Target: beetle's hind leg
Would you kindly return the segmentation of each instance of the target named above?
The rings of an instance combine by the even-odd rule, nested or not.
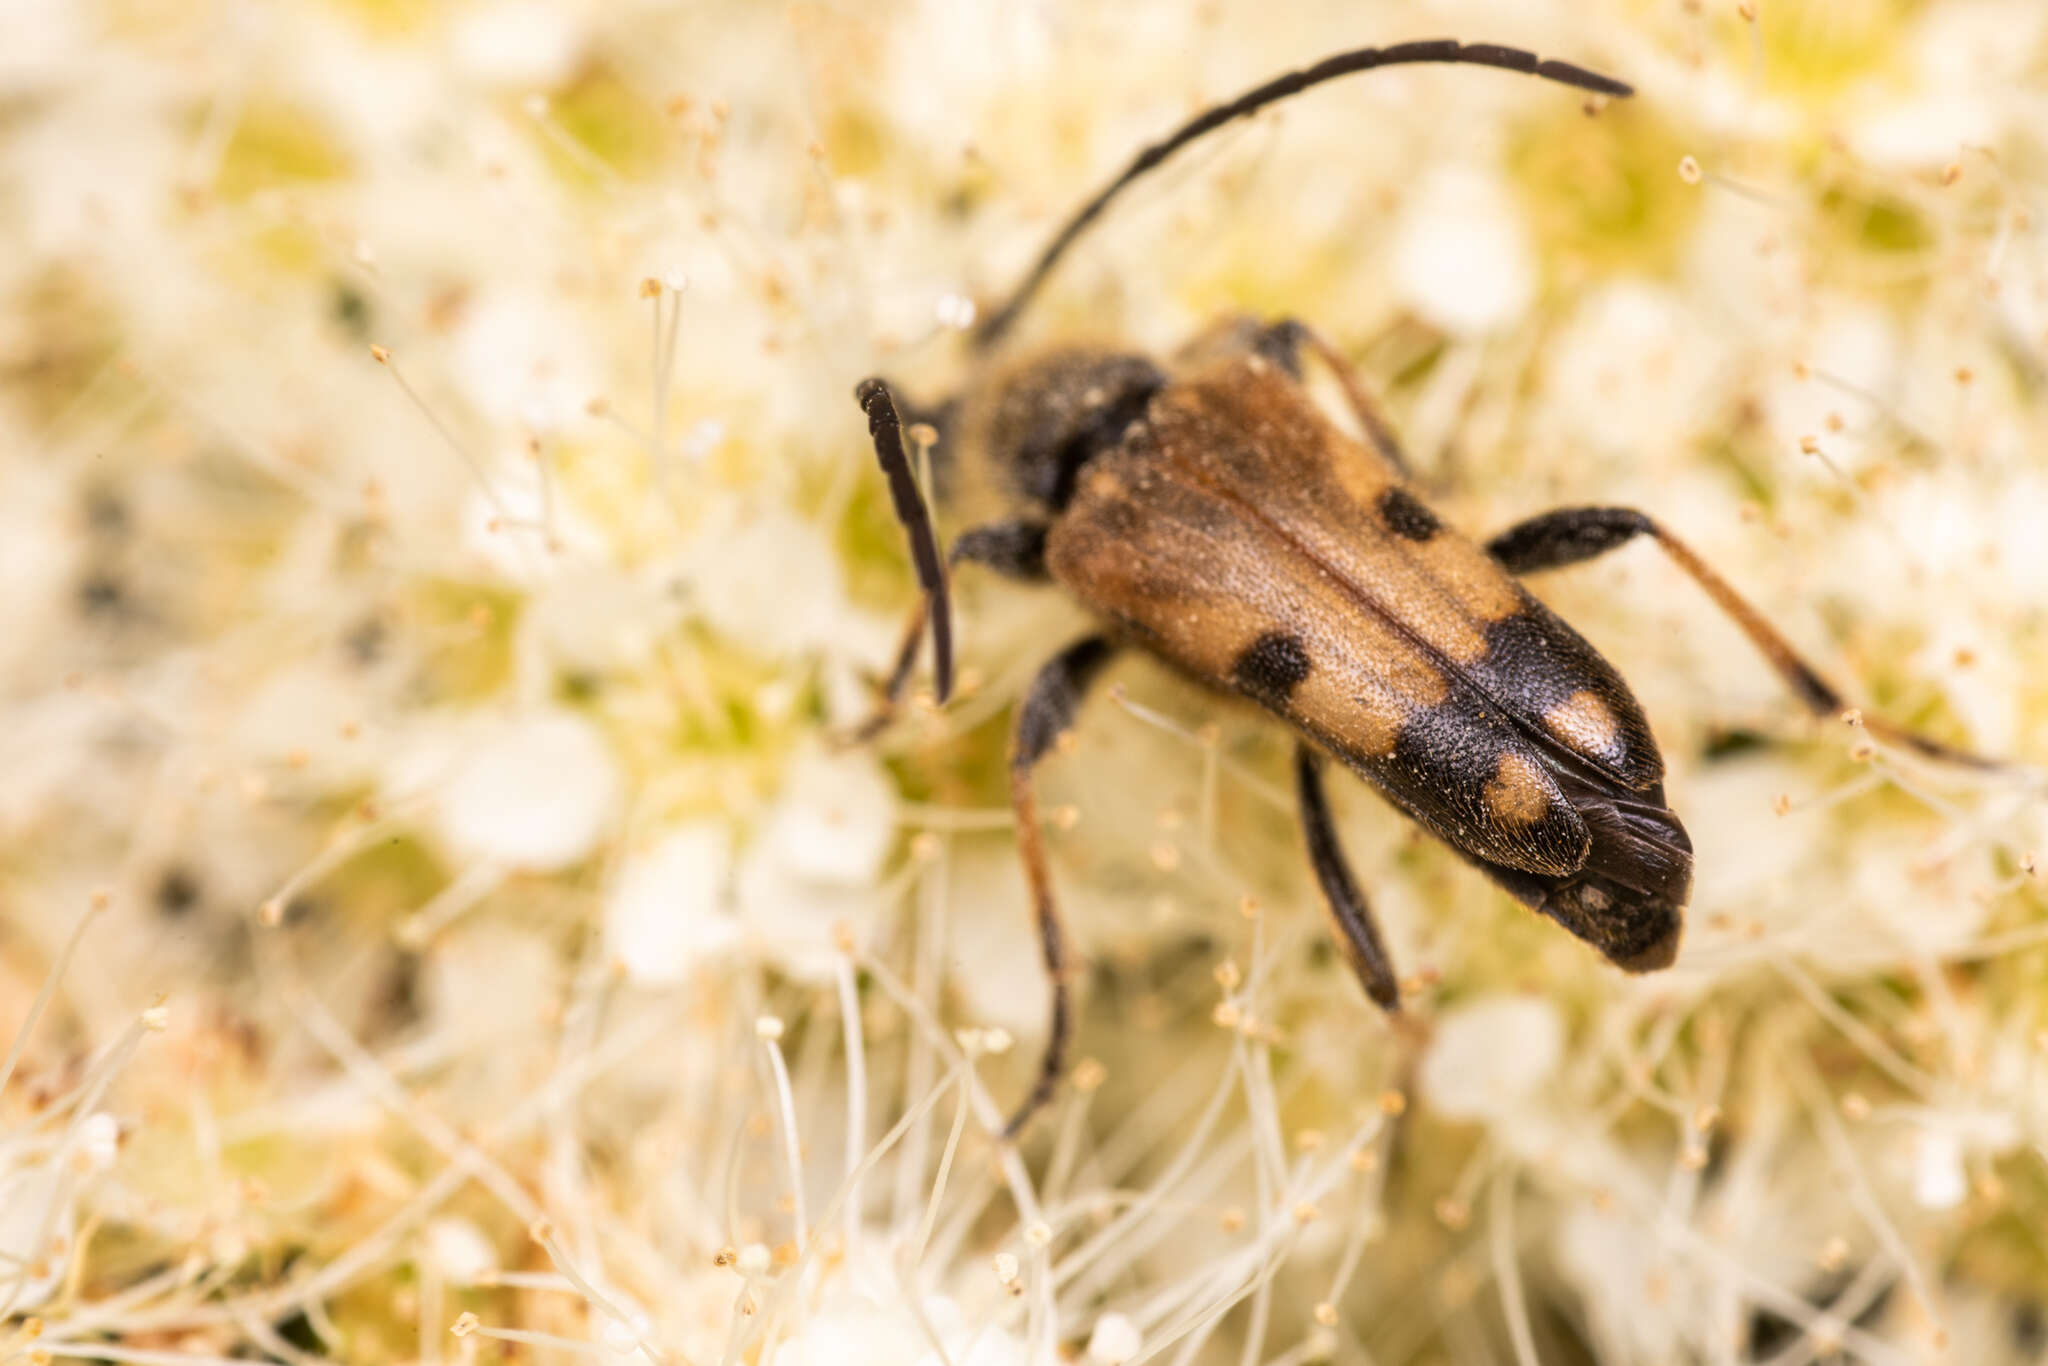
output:
[[[1044,551],[1047,528],[1042,524],[1023,520],[982,525],[959,535],[948,557],[949,568],[964,562],[979,563],[1016,582],[1045,583]],[[869,715],[844,735],[844,743],[862,744],[882,732],[896,717],[915,665],[930,616],[930,599],[920,598],[906,619],[893,664]]]
[[[1082,694],[1112,656],[1114,648],[1106,637],[1092,635],[1066,648],[1037,673],[1017,715],[1009,759],[1011,796],[1018,845],[1032,901],[1044,965],[1051,982],[1051,1017],[1045,1050],[1031,1091],[1005,1124],[1004,1138],[1013,1138],[1054,1093],[1063,1067],[1072,1027],[1067,945],[1052,890],[1033,783],[1033,769],[1070,728]]]
[[[1338,944],[1370,999],[1388,1012],[1399,1012],[1399,982],[1367,901],[1359,891],[1339,843],[1322,782],[1322,757],[1306,744],[1297,744],[1295,760],[1298,806],[1312,865],[1337,934]]]
[[[1802,659],[1786,638],[1691,548],[1645,514],[1630,508],[1585,507],[1554,510],[1515,524],[1486,543],[1487,552],[1508,571],[1518,575],[1582,563],[1641,536],[1649,536],[1738,626],[1810,712],[1823,720],[1845,716],[1851,709],[1842,695]],[[1861,724],[1874,735],[1938,761],[1982,769],[2004,768],[1999,762],[1948,745],[1879,717],[1863,716]]]

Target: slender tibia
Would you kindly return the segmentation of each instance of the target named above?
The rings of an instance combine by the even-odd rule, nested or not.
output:
[[[1302,344],[1306,345],[1335,376],[1348,404],[1374,448],[1404,479],[1409,473],[1409,465],[1398,439],[1380,407],[1350,361],[1319,333],[1303,322],[1288,320],[1278,325],[1292,330]]]
[[[980,563],[1011,579],[1024,582],[1042,582],[1045,578],[1044,560],[1045,526],[1028,521],[990,523],[961,533],[948,555],[949,566],[965,562]],[[920,598],[906,619],[891,670],[869,715],[843,736],[846,744],[864,743],[882,732],[897,717],[930,617],[929,599]]]
[[[1039,670],[1017,715],[1010,756],[1010,789],[1018,841],[1051,990],[1051,1017],[1046,1046],[1030,1093],[1005,1124],[1004,1137],[1013,1138],[1053,1096],[1063,1069],[1072,1027],[1068,956],[1065,936],[1053,893],[1033,784],[1033,768],[1071,726],[1082,695],[1114,653],[1107,638],[1092,635],[1069,647]]]
[[[1337,936],[1337,943],[1370,998],[1389,1013],[1399,1010],[1399,982],[1367,901],[1359,891],[1338,840],[1323,787],[1321,756],[1305,744],[1296,744],[1297,803],[1311,861]]]

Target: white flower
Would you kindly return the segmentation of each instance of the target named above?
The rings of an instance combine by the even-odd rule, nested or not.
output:
[[[850,1284],[842,1284],[775,1353],[772,1366],[939,1366],[943,1362],[961,1366],[1024,1366],[1030,1358],[1025,1342],[1015,1334],[996,1326],[971,1326],[951,1299],[935,1296],[925,1298],[916,1313],[895,1294],[868,1294]],[[927,1333],[938,1336],[937,1351]]]
[[[874,884],[896,837],[896,797],[893,785],[871,751],[833,752],[811,745],[799,751],[786,770],[781,793],[743,857],[736,884],[745,933],[755,952],[789,972],[814,980],[824,980],[837,960],[836,933],[845,926],[860,938],[882,907]]]
[[[766,854],[794,877],[824,885],[856,887],[872,884],[896,836],[896,799],[894,786],[872,752],[858,749],[833,752],[810,746],[797,755],[785,772],[783,794],[771,812],[761,837]]]
[[[581,562],[605,563],[610,557],[610,537],[558,494],[543,488],[546,476],[525,454],[508,454],[480,464],[475,474],[463,467],[457,454],[444,452],[466,483],[460,511],[461,540],[464,547],[507,580],[541,590],[559,575],[581,567]]]
[[[73,1183],[55,1163],[19,1167],[0,1175],[0,1303],[14,1314],[45,1304],[62,1280],[75,1237],[76,1219]]]
[[[816,984],[828,981],[841,955],[836,942],[841,929],[850,930],[857,940],[865,940],[884,907],[874,889],[842,886],[808,880],[794,873],[775,858],[769,845],[757,843],[743,857],[736,880],[743,935],[751,953],[791,975]]]
[[[1815,456],[1802,453],[1801,439],[1814,439],[1836,470],[1859,468],[1883,434],[1881,426],[1871,420],[1868,395],[1881,404],[1897,391],[1901,358],[1899,336],[1884,309],[1858,299],[1828,298],[1813,305],[1814,322],[1786,363],[1776,369],[1764,392],[1765,408],[1782,456],[1776,468],[1803,483],[1839,487],[1838,477]],[[1838,432],[1829,417],[1836,413],[1852,420]]]
[[[607,903],[605,929],[610,955],[623,965],[630,979],[647,985],[679,981],[698,963],[727,949],[739,936],[739,925],[723,899],[730,866],[729,836],[723,825],[699,823],[676,828],[648,849],[630,854],[622,864]]]
[[[550,295],[531,289],[503,285],[482,294],[465,308],[451,345],[454,376],[471,402],[485,415],[549,433],[580,417],[587,402],[601,390],[592,362],[599,350],[586,335],[579,319]]]
[[[1450,332],[1468,336],[1486,333],[1512,323],[1527,309],[1536,289],[1536,271],[1520,213],[1498,179],[1463,166],[1446,166],[1431,172],[1403,211],[1395,230],[1392,284],[1398,299],[1423,317]]]
[[[359,680],[350,679],[326,659],[288,659],[270,676],[252,684],[250,693],[232,721],[235,738],[253,761],[288,764],[320,773],[323,782],[336,783],[372,776],[379,753],[363,734],[366,696]]]
[[[1020,1040],[1038,1040],[1048,1026],[1048,983],[1040,963],[1041,950],[1016,852],[1004,842],[977,841],[958,845],[947,859],[949,905],[971,898],[976,913],[952,917],[948,929],[949,959],[965,1003],[980,1024],[1001,1027]]]
[[[431,1018],[458,1042],[471,1045],[490,1040],[490,1064],[508,1067],[516,1056],[512,1042],[538,1037],[542,1022],[553,1007],[561,969],[550,942],[539,933],[475,922],[459,926],[438,938],[427,957],[422,992]]]
[[[1122,1313],[1110,1312],[1099,1317],[1089,1339],[1087,1354],[1092,1366],[1118,1366],[1136,1357],[1144,1344],[1141,1335],[1128,1316]]]
[[[565,867],[587,857],[609,830],[619,796],[620,775],[605,740],[590,723],[570,712],[538,709],[489,728],[459,761],[439,800],[441,825],[450,842],[464,855],[512,867],[544,871]]]
[[[1851,127],[1849,139],[1858,156],[1876,165],[1903,170],[1941,168],[1965,156],[1969,147],[1989,144],[1997,135],[1997,102],[1980,93],[1957,92],[1926,96],[1908,102],[1891,99],[1872,100],[1873,109]]]
[[[605,565],[569,564],[537,583],[520,620],[521,671],[528,682],[541,687],[566,672],[612,673],[641,667],[650,659],[672,614],[666,610],[655,587]]]
[[[1679,1360],[1687,1326],[1702,1320],[1704,1304],[1694,1299],[1694,1283],[1685,1280],[1675,1292],[1687,1296],[1684,1305],[1671,1305],[1673,1275],[1686,1269],[1634,1211],[1601,1211],[1580,1201],[1564,1212],[1554,1237],[1556,1257],[1565,1276],[1578,1288],[1600,1359],[1619,1361]],[[1654,1281],[1660,1285],[1665,1307],[1655,1314],[1640,1311]]]
[[[1288,790],[1285,737],[1132,661],[1041,789],[1055,887],[1074,940],[1074,1059],[1094,1059],[1016,1151],[987,1129],[1023,1094],[1048,1015],[1039,947],[1001,797],[1000,718],[1037,652],[1077,614],[1060,592],[985,591],[963,568],[961,649],[984,684],[869,749],[826,749],[887,663],[906,596],[892,604],[841,553],[867,544],[885,497],[849,387],[863,373],[900,376],[907,394],[969,398],[981,368],[947,335],[1013,281],[1058,214],[1197,103],[1348,45],[1342,7],[1186,7],[1143,0],[1092,20],[1077,3],[0,6],[0,832],[9,837],[0,1014],[20,1015],[82,905],[108,905],[26,1044],[0,1109],[0,1296],[41,1339],[11,1347],[73,1358],[113,1340],[260,1355],[281,1268],[403,1324],[423,1356],[503,1355],[505,1343],[430,1340],[577,1331],[604,1358],[760,1362],[760,1366],[1508,1357],[1509,1270],[1538,1326],[1569,1319],[1600,1361],[1724,1360],[1760,1314],[1824,1333],[1843,1276],[1887,1306],[1852,1317],[1909,1360],[1938,1326],[1958,1362],[2013,1358],[2011,1286],[1968,1253],[1983,1229],[2042,1224],[2041,1192],[2013,1177],[2043,1124],[2037,881],[2015,861],[2048,856],[2048,805],[1978,775],[1938,774],[1911,791],[1852,761],[1847,727],[1821,743],[1721,751],[1723,723],[1804,738],[1797,704],[1712,607],[1646,545],[1539,591],[1627,673],[1670,760],[1672,800],[1699,855],[1684,964],[1629,980],[1554,925],[1513,923],[1514,953],[1483,937],[1519,912],[1369,796],[1347,806],[1346,843],[1398,962],[1421,983],[1411,1053],[1328,954]],[[1216,313],[1294,314],[1317,326],[1383,395],[1448,517],[1485,531],[1556,502],[1635,504],[1669,521],[1857,702],[1958,718],[1981,747],[2041,755],[2048,285],[2032,147],[2040,0],[1953,0],[1890,23],[1764,5],[1755,64],[1731,13],[1701,40],[1609,5],[1584,34],[1563,1],[1432,0],[1445,30],[1605,65],[1645,93],[1586,122],[1579,95],[1500,72],[1385,72],[1248,122],[1150,180],[1067,260],[1006,358],[1087,340],[1166,356]],[[1529,135],[1571,142],[1590,178],[1687,205],[1677,216],[1610,214],[1583,182],[1509,183]],[[79,610],[90,574],[120,576],[122,611]],[[1616,250],[1550,259],[1541,221]],[[1866,233],[1865,208],[1904,205],[1913,233]],[[155,894],[169,870],[198,879],[197,909]],[[452,580],[489,594],[463,621],[444,611]],[[1813,36],[1818,68],[1779,59],[1786,36]],[[1474,1144],[1425,1141],[1443,1123],[1485,1125]]]
[[[457,1216],[445,1216],[428,1221],[423,1231],[427,1260],[440,1275],[459,1284],[474,1281],[499,1265],[495,1249],[474,1222]]]
[[[685,554],[683,569],[691,590],[691,603],[718,632],[749,650],[773,657],[788,657],[819,650],[852,652],[871,665],[880,665],[889,648],[889,628],[852,609],[845,599],[844,577],[839,558],[822,527],[778,507],[739,512],[737,521],[704,538]]]
[[[453,23],[448,43],[456,67],[472,79],[492,85],[548,89],[570,77],[585,48],[579,17],[559,6],[527,0],[513,0],[466,8]]]
[[[1647,451],[1688,440],[1711,411],[1712,382],[1720,364],[1708,330],[1675,289],[1627,277],[1585,294],[1548,348],[1543,376],[1553,401],[1546,407],[1565,427],[1562,434],[1574,445],[1616,454],[1615,474],[1626,479],[1641,467]]]
[[[1920,1134],[1915,1145],[1913,1192],[1915,1200],[1924,1208],[1936,1210],[1953,1209],[1962,1203],[1968,1193],[1968,1181],[1964,1170],[1962,1145],[1955,1135],[1941,1130],[1930,1130]]]
[[[1554,1071],[1563,1052],[1564,1028],[1555,1006],[1546,999],[1533,996],[1487,996],[1447,1011],[1437,1022],[1434,1037],[1421,1065],[1420,1084],[1432,1107],[1452,1118],[1494,1120],[1505,1119],[1542,1089]]]

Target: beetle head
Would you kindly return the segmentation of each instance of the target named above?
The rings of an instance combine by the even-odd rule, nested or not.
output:
[[[996,465],[1008,472],[1018,493],[1052,512],[1060,511],[1070,498],[1080,469],[1097,453],[1117,444],[1130,424],[1142,418],[1151,396],[1166,383],[1166,375],[1144,356],[1097,351],[1067,350],[1044,357],[1014,372],[996,394],[986,430],[987,447]]]

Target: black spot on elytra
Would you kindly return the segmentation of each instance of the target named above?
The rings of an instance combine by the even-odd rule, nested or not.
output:
[[[1442,529],[1442,524],[1431,510],[1400,485],[1393,485],[1378,499],[1378,512],[1392,531],[1403,539],[1424,543],[1436,536]]]
[[[1294,689],[1310,674],[1312,664],[1304,644],[1298,636],[1278,631],[1261,635],[1237,657],[1232,666],[1232,677],[1239,688],[1250,697],[1274,709],[1284,706]]]

